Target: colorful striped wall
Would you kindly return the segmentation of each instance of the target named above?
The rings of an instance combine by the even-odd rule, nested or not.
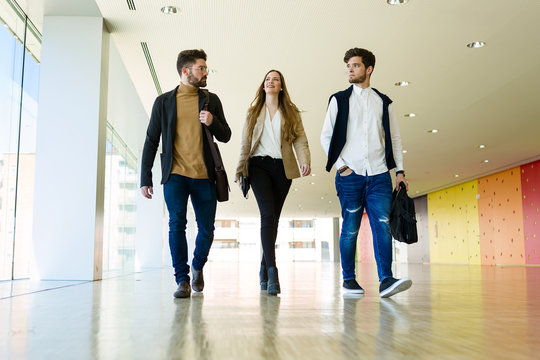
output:
[[[482,264],[509,264],[518,265],[525,264],[523,226],[523,215],[521,195],[520,167],[508,170],[478,179],[479,193],[480,236]]]
[[[523,200],[523,229],[525,240],[525,260],[527,264],[540,264],[540,203],[540,161],[535,162],[521,167],[521,185]]]
[[[531,163],[510,169],[431,193],[427,194],[427,206],[418,206],[417,211],[418,227],[427,228],[427,235],[419,237],[425,244],[408,246],[408,262],[423,262],[427,259],[431,263],[499,265],[540,265],[540,161]],[[372,238],[367,215],[364,214],[359,236],[358,259],[362,262],[374,262]]]
[[[540,231],[538,231],[540,222],[540,160],[442,190],[428,194],[428,218],[430,255],[432,263],[456,263],[460,264],[509,265],[540,264]]]
[[[432,193],[428,195],[428,207],[430,250],[431,263],[463,263],[480,264],[480,244],[478,234],[478,185],[476,181],[472,181]]]

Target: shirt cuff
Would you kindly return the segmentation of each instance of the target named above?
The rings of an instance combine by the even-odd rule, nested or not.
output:
[[[341,158],[338,158],[334,164],[334,168],[335,166],[336,170],[339,170],[341,167],[346,166],[347,166]]]

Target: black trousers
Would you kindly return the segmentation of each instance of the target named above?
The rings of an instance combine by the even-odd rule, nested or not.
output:
[[[250,158],[248,171],[252,190],[255,196],[259,208],[261,220],[261,239],[263,251],[262,265],[266,265],[266,268],[276,266],[275,253],[275,246],[280,215],[285,200],[291,186],[292,180],[286,178],[284,167],[281,159],[275,159],[268,156],[261,157],[256,155],[255,157]]]

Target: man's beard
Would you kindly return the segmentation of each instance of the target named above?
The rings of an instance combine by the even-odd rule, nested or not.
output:
[[[362,75],[358,76],[360,77],[350,78],[349,79],[349,83],[355,84],[356,83],[363,83],[366,79],[366,74]]]
[[[189,84],[195,87],[206,87],[207,84],[206,77],[203,76],[201,79],[196,78],[191,72],[187,77],[187,80]]]

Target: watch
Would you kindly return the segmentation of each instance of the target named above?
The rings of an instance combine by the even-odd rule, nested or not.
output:
[[[343,167],[339,169],[338,168],[338,173],[341,174],[343,173],[348,169],[350,168],[347,166],[345,166]]]
[[[396,171],[396,177],[398,174],[402,174],[405,178],[405,174],[404,170],[398,170],[400,171]]]

